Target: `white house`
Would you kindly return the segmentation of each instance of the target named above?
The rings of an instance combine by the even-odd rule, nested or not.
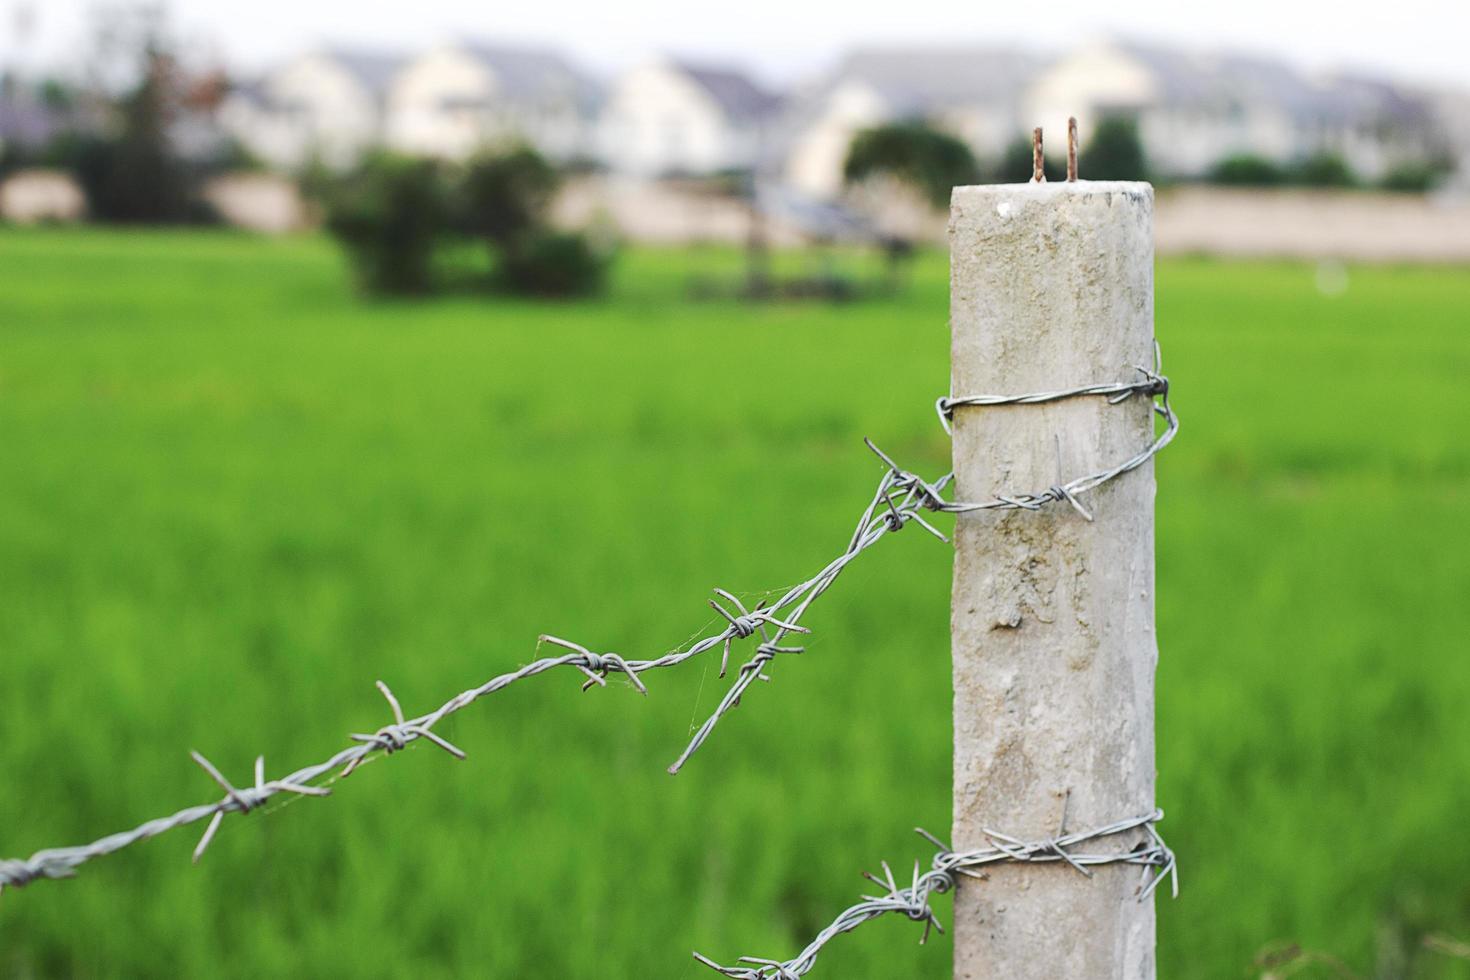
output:
[[[440,47],[412,61],[397,77],[389,98],[388,144],[406,152],[459,160],[483,146],[526,141],[550,158],[562,162],[591,156],[595,150],[595,121],[601,93],[598,85],[559,54],[543,49],[460,41]]]
[[[725,68],[714,68],[671,59],[663,59],[632,69],[617,80],[610,93],[600,123],[602,158],[615,173],[651,177],[675,174],[706,174],[751,169],[760,158],[764,141],[780,101],[741,72]]]
[[[223,100],[219,112],[220,124],[253,154],[273,166],[292,169],[314,159],[334,167],[348,167],[366,150],[382,142],[386,93],[403,60],[396,55],[341,49],[328,49],[299,56],[252,84],[240,86]]]
[[[1454,169],[1450,177],[1450,188],[1455,193],[1470,196],[1470,93],[1462,90],[1443,90],[1432,93],[1430,97],[1437,130],[1443,142],[1440,150],[1443,157]]]
[[[924,119],[960,137],[982,158],[994,157],[1029,126],[1020,117],[1020,94],[1041,63],[1029,54],[1001,49],[939,48],[860,49],[845,57],[829,75],[797,99],[783,119],[776,142],[774,165],[786,183],[808,196],[830,200],[842,190],[844,165],[853,136],[864,129],[894,121]]]
[[[1385,82],[1347,77],[1308,78],[1282,62],[1254,56],[1192,52],[1110,40],[1085,46],[1054,63],[1037,78],[1025,96],[1026,113],[1052,133],[1064,133],[1068,115],[1077,115],[1085,146],[1087,132],[1107,114],[1125,114],[1135,118],[1150,164],[1159,172],[1180,176],[1202,176],[1226,156],[1247,152],[1284,163],[1317,152],[1340,152],[1357,173],[1376,178],[1393,164],[1425,155],[1432,128],[1427,107]],[[1060,142],[1053,140],[1048,147],[1060,152]]]

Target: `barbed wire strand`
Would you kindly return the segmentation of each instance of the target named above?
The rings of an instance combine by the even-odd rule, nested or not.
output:
[[[938,849],[929,871],[921,874],[917,860],[909,886],[901,887],[887,862],[882,863],[883,876],[864,872],[864,877],[884,888],[884,895],[863,895],[861,901],[844,910],[794,958],[783,961],[743,955],[736,966],[724,966],[695,951],[694,959],[732,980],[796,980],[812,971],[822,950],[836,938],[888,913],[900,913],[925,926],[919,943],[926,943],[932,929],[944,932],[930,901],[931,895],[948,893],[956,886],[958,877],[985,879],[983,868],[1000,863],[1066,863],[1083,875],[1091,877],[1090,868],[1108,863],[1142,866],[1142,877],[1136,890],[1139,902],[1147,900],[1167,876],[1171,881],[1174,896],[1179,891],[1175,856],[1153,826],[1164,817],[1160,809],[1146,816],[1120,821],[1091,831],[1067,834],[1062,827],[1056,836],[1030,843],[992,830],[983,831],[991,846],[958,854],[923,828],[916,831]],[[1118,836],[1142,829],[1143,838],[1128,850],[1104,853],[1084,853],[1072,849],[1089,842]]]
[[[936,411],[945,430],[952,433],[951,422],[955,408],[992,406],[1012,404],[1037,404],[1084,396],[1104,396],[1110,404],[1118,404],[1138,394],[1154,399],[1151,410],[1165,421],[1165,428],[1148,447],[1114,466],[1034,494],[999,496],[987,501],[946,503],[940,510],[955,514],[995,509],[1014,509],[1037,510],[1048,502],[1066,500],[1085,520],[1092,521],[1092,515],[1081,503],[1078,496],[1142,465],[1163,450],[1177,435],[1180,421],[1170,405],[1168,379],[1162,373],[1162,357],[1156,342],[1155,347],[1155,368],[1136,367],[1143,379],[1131,382],[1089,384],[1072,388],[1026,395],[1006,395],[946,396],[936,401]]]
[[[214,840],[226,813],[249,813],[279,794],[326,796],[331,790],[311,784],[340,769],[339,778],[349,775],[375,752],[393,754],[423,738],[462,761],[466,754],[432,729],[444,718],[516,682],[559,667],[573,667],[586,676],[582,690],[606,685],[609,674],[624,674],[639,693],[648,694],[640,675],[648,671],[674,666],[721,646],[721,677],[726,675],[733,642],[760,634],[761,641],[754,656],[739,669],[739,676],[710,719],[703,724],[670,772],[676,771],[705,741],[720,718],[739,703],[739,696],[756,679],[768,679],[761,668],[777,655],[801,653],[801,648],[781,643],[788,634],[810,632],[796,622],[854,558],[886,534],[915,519],[944,540],[944,536],[915,513],[918,478],[901,478],[890,469],[884,474],[845,551],[811,579],[789,589],[774,607],[760,604],[751,609],[735,594],[719,588],[711,604],[728,625],[681,650],[650,660],[629,660],[615,653],[597,653],[577,643],[546,634],[537,642],[570,650],[566,655],[542,658],[456,695],[433,711],[409,720],[389,686],[380,680],[376,685],[388,704],[394,720],[371,734],[351,734],[352,744],[324,761],[301,769],[277,780],[266,780],[264,758],[257,758],[254,785],[238,789],[202,754],[191,750],[191,758],[225,791],[222,800],[193,806],[84,845],[43,850],[26,859],[0,859],[0,889],[21,887],[36,880],[72,877],[79,865],[189,824],[210,821],[193,854],[196,863]],[[789,619],[777,613],[776,608],[790,608]]]
[[[551,644],[571,651],[563,656],[541,658],[454,696],[432,712],[407,720],[395,695],[382,680],[376,682],[392,713],[393,721],[370,734],[351,734],[352,744],[325,760],[275,780],[266,780],[263,756],[256,760],[254,785],[237,789],[201,754],[191,751],[191,757],[225,792],[220,801],[193,806],[84,845],[40,850],[27,859],[0,859],[0,892],[39,880],[71,877],[82,864],[189,824],[210,821],[193,854],[196,863],[212,842],[226,813],[250,813],[280,793],[297,797],[330,795],[331,789],[313,784],[330,773],[341,771],[332,781],[349,775],[373,753],[393,754],[422,739],[463,761],[466,753],[432,730],[444,718],[512,684],[559,667],[572,667],[585,675],[583,690],[606,685],[609,674],[623,674],[640,694],[648,694],[641,673],[676,666],[720,646],[720,677],[726,676],[734,641],[759,636],[760,641],[709,718],[699,727],[668,771],[676,774],[756,680],[769,681],[768,666],[778,655],[796,655],[804,648],[785,644],[788,636],[811,632],[799,620],[854,559],[887,535],[915,522],[944,542],[949,539],[921,516],[920,511],[957,513],[996,508],[1038,509],[1049,501],[1066,500],[1090,520],[1075,496],[1141,465],[1170,441],[1179,424],[1168,404],[1168,379],[1141,367],[1145,381],[1118,385],[1093,385],[1046,394],[1046,400],[1085,395],[1108,395],[1111,402],[1140,392],[1163,396],[1155,408],[1167,421],[1166,431],[1148,448],[1115,467],[1033,494],[1021,494],[978,503],[946,501],[943,495],[954,477],[952,472],[931,483],[901,468],[869,439],[863,440],[887,467],[845,550],[814,576],[788,589],[773,603],[762,602],[751,608],[733,593],[719,588],[710,604],[728,625],[686,646],[650,660],[629,660],[616,653],[599,653],[572,641],[544,634],[536,645]],[[946,399],[954,407],[1019,401],[1006,395]]]

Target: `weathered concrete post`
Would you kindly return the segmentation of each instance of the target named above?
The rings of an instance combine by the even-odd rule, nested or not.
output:
[[[1056,836],[1065,805],[1068,831],[1085,830],[1151,812],[1154,806],[1154,480],[1152,462],[1087,494],[1092,524],[1064,502],[1035,511],[981,511],[958,518],[952,604],[955,752],[952,844],[958,850],[987,846],[985,828],[1033,841]],[[1153,365],[1152,188],[1146,183],[1085,181],[955,188],[951,212],[952,396],[1022,393],[1136,378],[1135,365]],[[961,880],[956,899],[955,977],[1054,980],[1061,978],[1152,980],[1155,974],[1153,902],[1137,900],[1138,868],[1117,864],[1099,865],[1089,879],[1063,863],[997,865],[988,881]],[[1095,396],[1041,404],[956,409],[953,448],[958,501],[1043,490],[1130,457],[1154,437],[1148,399],[1136,397],[1115,406]],[[1105,840],[1086,845],[1090,853],[1131,847],[1133,840]]]

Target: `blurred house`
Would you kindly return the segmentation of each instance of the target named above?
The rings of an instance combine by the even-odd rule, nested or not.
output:
[[[95,131],[102,122],[96,106],[78,99],[75,91],[57,82],[34,82],[23,79],[12,73],[0,71],[0,153],[11,157],[33,155],[43,151],[58,138],[68,133]]]
[[[1283,163],[1320,153],[1339,153],[1356,173],[1374,179],[1397,163],[1424,159],[1433,149],[1433,125],[1427,104],[1386,82],[1358,77],[1310,78],[1279,61],[1249,55],[1213,55],[1125,42],[1107,42],[1082,47],[1050,65],[1029,87],[1024,100],[1027,115],[1055,134],[1064,132],[1068,115],[1077,115],[1085,144],[1086,134],[1104,115],[1121,114],[1135,118],[1150,163],[1157,172],[1173,176],[1203,176],[1223,158],[1246,153]]]
[[[349,166],[367,150],[383,142],[386,99],[390,85],[405,61],[397,55],[342,49],[329,49],[302,55],[255,82],[237,87],[220,103],[219,123],[254,156],[275,167],[296,168],[314,160],[336,168]]]
[[[596,82],[551,50],[473,43],[455,43],[414,58],[395,79],[388,100],[387,142],[405,152],[460,160],[482,146],[525,141],[553,160],[564,162],[590,157],[595,151],[594,130],[602,91]]]
[[[739,71],[666,59],[639,66],[620,77],[612,88],[600,122],[601,158],[613,172],[644,177],[675,175],[703,175],[752,169],[761,157],[763,145],[780,105],[779,98]]]
[[[924,119],[962,138],[982,158],[997,156],[1009,141],[1030,126],[1021,115],[1021,93],[1042,65],[1038,58],[1009,49],[903,48],[859,50],[845,57],[829,75],[796,99],[783,119],[772,166],[791,187],[817,199],[830,199],[842,189],[844,165],[853,136],[863,129],[895,121]]]
[[[65,130],[64,122],[55,111],[38,102],[0,96],[0,152],[40,149]]]
[[[1437,132],[1443,141],[1443,158],[1453,168],[1449,182],[1450,192],[1470,197],[1470,92],[1462,91],[1441,90],[1433,93],[1430,97]]]

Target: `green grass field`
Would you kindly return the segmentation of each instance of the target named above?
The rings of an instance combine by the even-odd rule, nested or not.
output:
[[[389,719],[372,681],[384,678],[413,713],[529,659],[543,630],[630,655],[659,654],[711,623],[710,587],[754,593],[800,580],[838,553],[881,470],[859,441],[867,434],[923,474],[942,473],[949,449],[930,406],[947,384],[946,265],[926,256],[905,295],[847,306],[684,301],[687,277],[735,267],[729,252],[627,253],[608,300],[567,305],[448,300],[370,306],[350,296],[336,252],[318,239],[277,243],[207,233],[6,232],[0,247],[0,858],[85,841],[219,794],[186,755],[196,747],[243,783],[258,752],[274,774],[314,761]],[[190,867],[196,833],[183,830],[0,899],[0,976],[278,976],[711,977],[688,954],[788,956],[867,887],[857,872],[930,854],[910,828],[949,826],[948,548],[919,532],[893,536],[863,557],[811,612],[808,654],[779,662],[679,777],[663,772],[722,693],[713,660],[650,675],[647,700],[620,681],[583,696],[573,672],[550,673],[481,702],[443,726],[468,763],[429,748],[379,760],[319,799],[227,821],[206,859]],[[1470,939],[1470,278],[1465,269],[1352,268],[1346,294],[1324,298],[1307,265],[1168,260],[1158,267],[1158,327],[1184,430],[1159,463],[1159,798],[1182,869],[1182,897],[1160,903],[1161,976],[1239,978],[1274,940],[1335,954],[1360,977],[1470,977],[1470,964],[1420,949],[1425,933]],[[897,918],[836,941],[817,967],[824,978],[948,977],[950,945]]]

